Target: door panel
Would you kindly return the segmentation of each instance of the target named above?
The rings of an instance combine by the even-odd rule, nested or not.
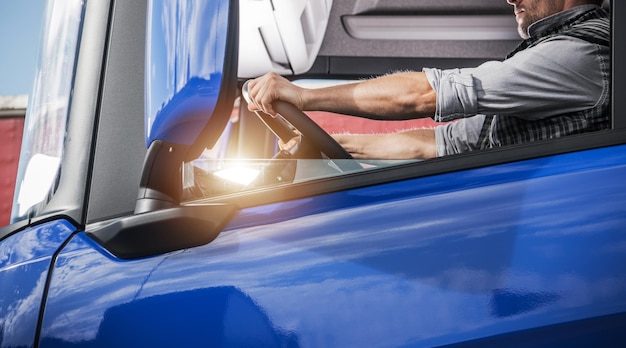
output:
[[[76,236],[58,258],[51,283],[42,333],[42,347],[71,343],[77,346],[135,346],[138,340],[152,346],[195,345],[240,346],[250,342],[272,346],[430,346],[456,343],[515,332],[511,339],[519,340],[525,329],[542,328],[544,337],[532,337],[540,341],[551,337],[553,325],[622,313],[626,310],[626,281],[622,275],[626,257],[626,236],[621,232],[626,224],[626,184],[616,179],[626,175],[625,147],[620,146],[405,181],[241,210],[216,240],[205,246],[129,262],[115,259],[83,233]],[[608,329],[606,325],[584,326],[586,334],[620,334],[620,325]]]

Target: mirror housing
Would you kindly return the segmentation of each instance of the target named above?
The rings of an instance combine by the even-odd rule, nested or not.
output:
[[[236,92],[238,57],[239,0],[149,0],[147,18],[145,92],[145,132],[148,151],[144,164],[138,199],[135,212],[144,212],[179,205],[182,162],[198,158],[204,149],[215,144],[230,118]]]

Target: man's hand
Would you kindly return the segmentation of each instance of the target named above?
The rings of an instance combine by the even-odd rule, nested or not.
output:
[[[253,103],[248,104],[249,111],[261,111],[275,117],[277,113],[273,108],[272,103],[278,100],[285,101],[292,104],[301,110],[305,110],[302,96],[304,89],[295,85],[286,79],[271,71],[270,73],[250,81],[248,87],[248,93]]]
[[[285,151],[289,152],[293,154],[297,149],[297,147],[300,143],[301,137],[300,139],[300,135],[291,139],[286,143],[279,139],[278,142],[279,147],[281,151]]]

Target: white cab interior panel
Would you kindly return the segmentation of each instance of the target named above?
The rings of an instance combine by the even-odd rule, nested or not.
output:
[[[300,74],[309,70],[314,62],[324,38],[333,0],[240,0],[240,34],[239,77],[244,78],[256,77],[271,71],[284,75]]]

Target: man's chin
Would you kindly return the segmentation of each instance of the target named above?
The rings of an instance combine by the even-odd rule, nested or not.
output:
[[[518,34],[519,34],[521,38],[525,40],[529,38],[528,29],[524,27],[520,26],[518,28]]]

